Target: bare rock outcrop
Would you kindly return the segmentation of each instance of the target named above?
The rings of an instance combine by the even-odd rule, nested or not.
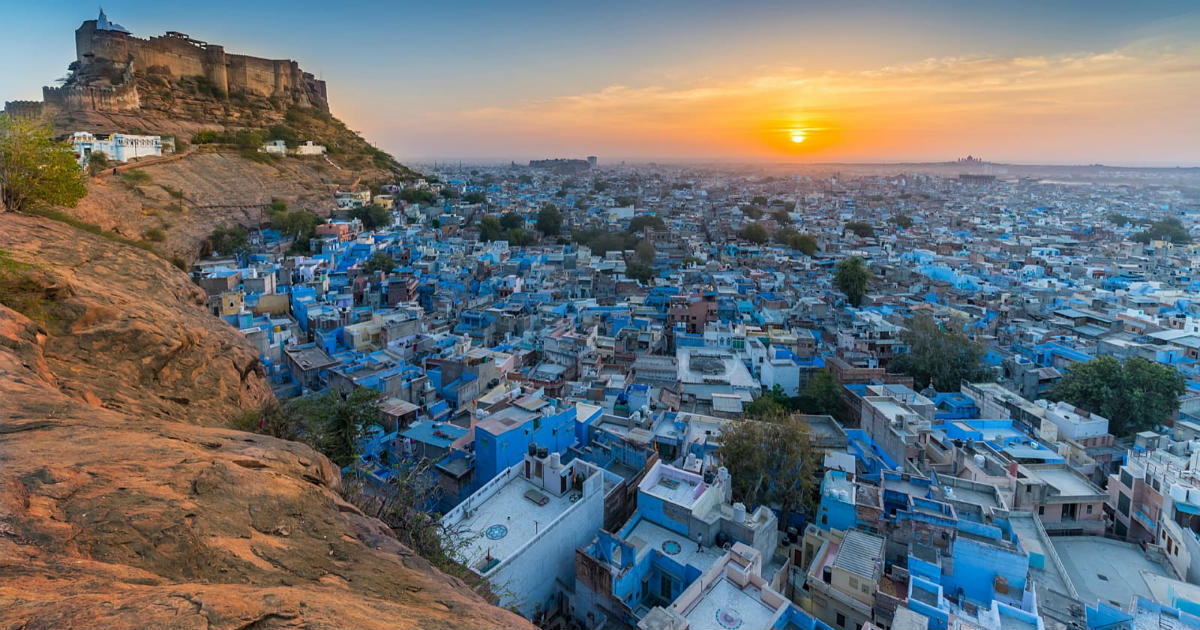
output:
[[[248,343],[197,305],[200,296],[184,275],[152,255],[48,220],[0,214],[0,512],[0,628],[130,627],[249,628],[353,627],[422,628],[529,628],[527,620],[491,605],[457,579],[441,573],[398,543],[380,521],[362,515],[338,496],[339,474],[324,457],[299,444],[212,426],[270,397]]]

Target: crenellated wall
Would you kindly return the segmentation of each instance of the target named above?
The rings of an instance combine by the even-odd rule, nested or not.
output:
[[[134,84],[124,84],[112,87],[104,86],[86,86],[76,85],[57,87],[43,87],[43,101],[48,106],[68,111],[83,111],[116,112],[137,110],[140,106],[140,97]]]
[[[43,117],[45,110],[44,103],[36,101],[9,101],[5,103],[4,111],[9,115],[14,117],[39,119]]]
[[[176,77],[203,77],[217,89],[225,93],[249,92],[268,97],[275,97],[329,111],[324,82],[301,70],[296,62],[291,60],[276,60],[226,53],[223,47],[192,39],[185,34],[174,32],[143,39],[122,32],[96,29],[96,20],[87,20],[76,31],[78,74],[85,77],[94,69],[109,65],[121,67],[131,62],[133,72],[154,72]]]

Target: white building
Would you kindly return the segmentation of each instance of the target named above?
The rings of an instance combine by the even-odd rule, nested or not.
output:
[[[295,152],[296,155],[304,156],[315,155],[323,155],[326,151],[326,147],[322,145],[314,144],[311,140],[307,140],[296,147]]]
[[[558,581],[569,584],[574,580],[575,550],[592,539],[603,525],[605,494],[618,487],[620,479],[582,460],[562,464],[559,453],[526,454],[522,461],[498,475],[444,516],[442,521],[452,540],[442,540],[452,555],[475,573],[488,581],[499,596],[501,606],[514,608],[531,620],[549,608],[558,591]]]
[[[281,140],[271,140],[263,144],[261,151],[269,154],[278,155],[287,155],[287,149],[285,141]]]
[[[1094,441],[1101,439],[1108,434],[1109,419],[1097,414],[1093,414],[1062,401],[1052,404],[1044,403],[1044,400],[1037,403],[1046,405],[1046,418],[1058,427],[1059,435],[1088,446]]]
[[[134,159],[145,157],[162,155],[162,140],[160,136],[131,135],[115,133],[107,138],[98,137],[88,132],[75,132],[72,137],[72,145],[78,161],[81,165],[85,165],[93,153],[102,153],[111,161],[124,162]]]

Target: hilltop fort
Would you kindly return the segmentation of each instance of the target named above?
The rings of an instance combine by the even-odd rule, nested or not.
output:
[[[43,87],[43,101],[15,101],[6,103],[6,111],[13,115],[46,116],[91,112],[117,114],[135,113],[147,109],[179,114],[178,99],[192,97],[211,102],[205,107],[182,108],[198,120],[229,117],[228,107],[221,111],[211,101],[240,102],[267,101],[278,111],[292,105],[310,107],[327,112],[329,108],[325,83],[301,69],[296,61],[268,59],[225,52],[224,47],[194,39],[183,33],[172,31],[145,39],[133,36],[127,28],[109,20],[102,9],[97,19],[84,21],[75,32],[76,60],[69,65],[70,73],[62,86]]]

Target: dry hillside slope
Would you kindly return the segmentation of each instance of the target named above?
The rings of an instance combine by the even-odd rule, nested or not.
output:
[[[88,179],[88,194],[74,207],[59,208],[65,214],[133,239],[142,239],[152,228],[161,230],[166,240],[151,244],[166,258],[178,257],[189,263],[197,258],[201,242],[218,226],[255,225],[267,218],[267,212],[260,206],[276,199],[286,202],[290,209],[306,210],[327,217],[333,206],[333,192],[339,188],[347,188],[360,177],[359,172],[341,169],[319,157],[279,159],[270,165],[246,159],[234,152],[196,151],[180,159],[136,169],[146,175],[145,183],[127,183],[121,175],[102,174]]]
[[[378,520],[366,518],[338,497],[339,475],[326,459],[303,445],[212,426],[271,397],[249,346],[231,328],[203,313],[197,292],[184,275],[148,253],[45,219],[0,214],[0,462],[0,627],[219,628],[383,627],[394,628],[528,628],[528,621],[493,606],[400,545]]]

